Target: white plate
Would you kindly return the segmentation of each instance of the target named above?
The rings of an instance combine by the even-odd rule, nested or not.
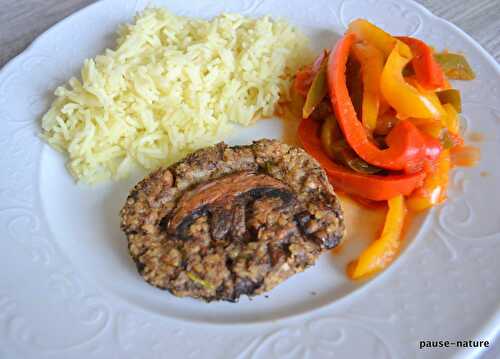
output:
[[[485,51],[463,32],[410,1],[310,1],[306,4],[302,1],[155,1],[178,14],[211,17],[223,11],[284,17],[304,30],[310,37],[315,50],[331,46],[350,20],[363,16],[393,33],[415,35],[442,49],[451,49],[464,52],[477,74],[477,81],[457,83],[463,94],[466,138],[473,132],[483,132],[481,163],[475,168],[455,170],[451,180],[450,198],[443,206],[416,220],[407,240],[408,246],[400,258],[385,272],[367,283],[351,282],[344,277],[344,265],[354,254],[342,253],[336,257],[325,254],[314,268],[294,277],[265,296],[241,300],[239,304],[202,302],[178,298],[144,284],[127,254],[126,242],[118,227],[118,212],[130,187],[138,178],[92,188],[75,185],[65,170],[63,157],[41,142],[37,136],[40,117],[50,104],[53,89],[78,71],[84,58],[94,56],[112,44],[112,35],[118,24],[130,20],[135,12],[147,5],[141,1],[104,0],[88,7],[58,24],[44,34],[26,51],[8,64],[0,73],[0,259],[5,272],[0,278],[0,358],[172,358],[176,357],[259,358],[391,358],[476,356],[481,350],[436,349],[418,350],[419,340],[492,340],[499,332],[500,274],[500,197],[498,157],[500,142],[499,67]],[[253,138],[281,136],[281,122],[264,121],[229,141],[246,142]],[[358,242],[358,251],[370,238],[368,223],[351,226],[351,237]]]

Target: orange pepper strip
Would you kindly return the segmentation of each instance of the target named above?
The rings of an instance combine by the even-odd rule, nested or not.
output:
[[[449,178],[449,172],[451,168],[450,151],[444,149],[441,153],[439,158],[433,171],[429,173],[424,182],[424,185],[409,196],[407,200],[407,205],[410,210],[415,211],[422,211],[442,202],[446,199],[446,194]]]
[[[398,40],[402,41],[410,47],[413,54],[412,64],[418,81],[421,85],[427,89],[435,90],[439,88],[445,88],[446,86],[445,76],[440,66],[434,58],[433,51],[425,42],[415,38],[401,36],[403,37],[397,37]]]
[[[399,251],[402,243],[400,238],[406,214],[405,202],[403,196],[400,195],[388,200],[388,209],[382,233],[380,237],[372,243],[369,247],[364,250],[358,259],[350,263],[347,270],[349,276],[353,279],[357,279],[385,268],[392,262]]]
[[[386,137],[387,149],[381,150],[375,144],[371,142],[363,125],[358,119],[346,85],[346,65],[350,49],[356,37],[353,33],[349,33],[341,39],[330,53],[327,68],[327,76],[330,98],[339,124],[346,140],[355,152],[363,159],[372,165],[391,170],[403,170],[407,173],[414,173],[420,171],[424,166],[426,161],[432,161],[437,158],[441,150],[440,142],[423,133],[408,121],[399,121]]]
[[[355,43],[352,48],[352,53],[361,65],[361,69],[363,84],[362,117],[363,124],[368,131],[371,132],[375,129],[378,116],[381,96],[379,82],[380,84],[380,78],[384,65],[384,58],[383,53],[374,46],[366,43]]]

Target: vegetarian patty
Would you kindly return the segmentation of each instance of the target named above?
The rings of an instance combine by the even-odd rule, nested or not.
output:
[[[253,296],[268,291],[294,274],[312,266],[323,251],[337,246],[343,238],[344,226],[342,210],[325,173],[314,159],[301,149],[289,146],[278,141],[263,139],[250,145],[230,147],[223,143],[197,151],[174,165],[156,170],[136,185],[131,192],[121,212],[121,227],[128,239],[129,250],[140,274],[147,282],[159,288],[167,289],[176,296],[190,296],[208,301],[217,300],[237,301],[241,295]]]

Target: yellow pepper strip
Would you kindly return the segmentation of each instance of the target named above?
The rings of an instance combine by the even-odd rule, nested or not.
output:
[[[389,34],[373,24],[363,19],[358,19],[351,22],[348,27],[347,33],[355,33],[357,40],[372,44],[380,50],[383,54],[386,59],[393,49],[396,42],[396,39]]]
[[[436,164],[434,171],[429,174],[424,181],[424,185],[407,198],[407,203],[408,209],[416,212],[425,210],[435,205],[440,203],[446,199],[446,193],[449,177],[449,172],[451,167],[450,152],[449,150],[443,150],[440,155]]]
[[[384,65],[384,58],[383,53],[374,46],[366,43],[355,43],[352,48],[352,53],[361,66],[362,79],[363,83],[362,116],[362,122],[366,129],[371,133],[375,129],[378,116],[381,96],[380,93],[380,78]]]
[[[433,118],[439,120],[443,123],[443,127],[446,127],[446,121],[447,113],[443,107],[440,99],[436,91],[426,89],[421,85],[419,83],[414,77],[404,78],[410,85],[414,86],[421,95],[425,97],[427,101],[431,103],[438,113],[439,114]]]
[[[404,198],[401,194],[388,200],[388,210],[381,236],[376,240],[366,249],[362,253],[358,259],[348,265],[347,274],[353,279],[357,279],[364,276],[386,268],[393,260],[399,251],[401,244],[400,238],[406,214],[406,208]]]
[[[410,48],[404,43],[397,41],[392,52],[390,54],[384,67],[380,81],[380,89],[385,99],[398,113],[401,117],[428,118],[439,118],[443,112],[438,97],[434,94],[437,100],[433,99],[428,93],[423,93],[413,86],[408,83],[403,76],[402,71],[412,58],[412,54]]]
[[[446,124],[445,124],[447,129],[453,134],[458,134],[459,132],[459,125],[460,127],[458,113],[453,105],[449,103],[444,103],[443,107],[446,113],[445,120]]]

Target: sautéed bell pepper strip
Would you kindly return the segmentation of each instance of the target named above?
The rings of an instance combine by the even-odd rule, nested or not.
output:
[[[396,38],[409,46],[414,56],[411,61],[418,81],[424,88],[434,90],[446,87],[445,76],[443,71],[440,66],[434,58],[433,51],[429,46],[422,41],[415,38],[402,36]]]
[[[347,193],[356,195],[363,198],[377,201],[386,200],[398,195],[408,195],[423,184],[426,175],[424,171],[415,174],[407,175],[389,175],[385,176],[357,173],[333,162],[322,148],[320,139],[318,134],[320,125],[317,121],[308,118],[302,120],[299,126],[298,133],[299,140],[305,150],[318,161],[328,174],[330,181],[334,187]]]
[[[319,56],[317,57],[313,63],[312,68],[312,70],[316,73],[319,71],[324,61],[325,60],[326,60],[328,56],[328,52],[327,50],[323,50]]]
[[[398,40],[385,64],[382,74],[380,84],[380,89],[385,99],[396,111],[401,117],[432,118],[437,118],[443,113],[439,102],[433,101],[427,95],[408,83],[403,76],[403,69],[412,59],[413,55],[409,47]]]
[[[301,96],[306,97],[315,77],[317,73],[320,69],[321,65],[328,54],[326,50],[325,50],[316,58],[312,66],[307,66],[297,72],[295,77],[294,84],[294,88]]]
[[[363,125],[358,119],[347,89],[345,72],[347,61],[351,47],[355,39],[355,35],[351,33],[344,36],[329,55],[327,70],[327,75],[330,97],[338,122],[346,140],[355,152],[368,163],[378,167],[393,170],[403,170],[407,173],[414,173],[420,171],[428,160],[432,161],[437,158],[441,150],[440,142],[419,131],[414,125],[407,121],[399,121],[387,136],[386,141],[388,148],[383,150],[379,149],[369,138]]]
[[[454,147],[463,146],[464,144],[463,138],[458,134],[453,134],[446,130],[447,131],[443,131],[440,140],[443,146],[443,149],[450,149]]]
[[[310,66],[304,68],[300,70],[296,73],[293,86],[295,91],[304,97],[306,96],[311,85],[313,79],[313,75],[311,67]]]
[[[329,115],[323,122],[320,129],[320,139],[322,148],[330,158],[337,162],[342,164],[356,172],[367,174],[374,174],[383,170],[377,167],[372,166],[360,158],[347,144],[341,133],[334,115]]]
[[[451,89],[448,89],[436,92],[436,94],[442,104],[450,104],[455,108],[458,113],[462,112],[461,96],[459,91],[455,89],[449,88]]]
[[[422,211],[442,202],[446,199],[446,192],[448,185],[449,177],[449,173],[451,166],[450,154],[449,150],[443,150],[441,153],[434,169],[426,178],[422,187],[418,189],[407,198],[407,205],[410,210],[415,211]]]
[[[432,117],[426,118],[430,120],[435,120],[445,122],[446,112],[436,91],[432,90],[426,89],[419,83],[417,78],[412,76],[405,78],[406,82],[417,90],[421,96],[423,96],[429,104],[431,106],[435,109],[436,115]]]
[[[406,211],[404,197],[400,195],[392,198],[388,202],[388,210],[381,236],[376,240],[367,248],[363,251],[359,258],[350,264],[347,271],[349,276],[353,279],[359,278],[386,268],[392,262],[399,251],[402,243],[400,238],[407,210]]]
[[[380,50],[384,56],[384,60],[388,57],[392,50],[396,41],[396,39],[388,33],[366,20],[362,19],[358,19],[351,22],[348,27],[347,34],[353,33],[359,41],[371,44]]]
[[[341,138],[340,129],[339,131],[337,123],[333,117],[329,115],[323,122],[321,126],[320,135],[321,144],[322,148],[325,152],[330,158],[335,158],[334,143]]]
[[[458,113],[453,105],[447,103],[443,105],[443,107],[446,112],[445,125],[449,132],[455,135],[459,135],[460,127],[459,117]]]
[[[442,69],[445,74],[449,79],[458,80],[471,80],[475,79],[475,74],[464,56],[460,54],[447,52],[438,53],[434,55],[435,60],[439,63]]]
[[[366,43],[357,43],[352,46],[352,53],[361,66],[363,85],[362,114],[362,120],[363,124],[368,131],[373,132],[376,126],[378,116],[381,97],[380,92],[380,78],[384,65],[384,58],[383,53],[374,46]]]
[[[422,185],[426,175],[424,171],[415,174],[407,175],[389,175],[385,176],[364,174],[358,173],[344,167],[338,165],[331,161],[326,167],[322,162],[328,175],[329,181],[333,186],[349,194],[353,194],[362,198],[374,201],[382,201],[387,200],[397,195],[410,195],[414,190]]]
[[[335,142],[332,147],[332,151],[334,154],[334,160],[339,163],[352,170],[364,174],[374,174],[382,171],[382,169],[371,165],[367,163],[363,160],[349,147],[344,139]]]
[[[323,99],[326,95],[328,91],[326,81],[326,60],[324,62],[316,74],[309,89],[307,93],[305,102],[303,108],[302,114],[302,118],[306,118],[310,116],[317,106],[321,103]]]

